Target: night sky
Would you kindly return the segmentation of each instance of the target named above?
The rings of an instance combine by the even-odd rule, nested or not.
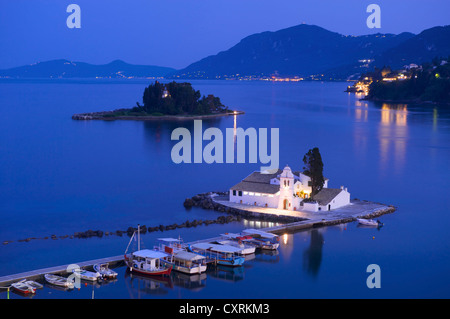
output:
[[[318,25],[328,30],[347,35],[358,35],[376,33],[400,33],[405,31],[417,33],[434,26],[450,24],[450,1],[446,0],[307,0],[162,0],[158,1],[150,0],[0,0],[0,69],[60,58],[97,64],[108,63],[118,58],[129,63],[166,66],[180,69],[202,58],[230,48],[246,36],[263,31],[274,31],[303,23]],[[366,8],[371,2],[381,6],[381,29],[369,29],[366,24],[367,17]],[[78,4],[81,9],[81,29],[68,29],[66,19],[70,14],[65,11],[70,3]]]

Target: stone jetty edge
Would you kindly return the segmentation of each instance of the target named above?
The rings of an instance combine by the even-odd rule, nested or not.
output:
[[[200,115],[138,115],[127,115],[115,116],[114,113],[124,111],[129,111],[129,109],[118,109],[111,111],[91,112],[85,113],[73,114],[72,117],[73,120],[102,120],[106,121],[123,120],[151,121],[154,120],[184,120],[203,119],[214,118],[218,117],[240,115],[245,114],[245,112],[236,110],[236,111],[220,113]]]

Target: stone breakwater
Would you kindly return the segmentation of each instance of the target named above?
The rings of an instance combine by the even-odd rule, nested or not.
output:
[[[223,113],[218,113],[203,115],[119,115],[121,114],[125,114],[131,110],[129,109],[123,108],[111,111],[89,112],[87,113],[73,114],[72,117],[73,120],[145,120],[181,120],[204,119],[224,116],[241,115],[246,113],[242,111],[225,112]]]
[[[218,224],[224,224],[242,220],[239,216],[230,216],[219,216],[215,219],[209,220],[191,220],[193,221],[186,220],[185,222],[178,224],[176,223],[168,225],[161,225],[150,227],[141,224],[140,228],[141,234],[150,233],[159,231],[160,232],[172,230],[180,228],[189,228],[203,225]],[[131,226],[124,230],[109,231],[95,230],[88,230],[79,232],[69,235],[62,235],[58,236],[54,234],[50,236],[40,237],[30,237],[17,240],[17,242],[29,242],[33,240],[46,240],[50,239],[54,240],[67,238],[72,239],[76,238],[81,239],[94,237],[115,236],[121,236],[126,235],[130,237],[138,229]],[[2,245],[5,245],[14,242],[13,240],[5,240]]]

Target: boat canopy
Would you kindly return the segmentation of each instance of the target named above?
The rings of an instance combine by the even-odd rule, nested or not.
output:
[[[180,240],[181,239],[171,238],[158,238],[157,240],[165,242],[179,242]]]
[[[223,245],[208,243],[196,243],[198,244],[194,244],[191,246],[198,249],[207,250],[208,250],[225,253],[236,253],[241,252],[242,249],[228,245]]]
[[[246,229],[242,231],[244,232],[243,233],[254,235],[258,235],[264,238],[274,238],[278,237],[278,235],[270,233],[255,229]]]
[[[189,252],[185,251],[181,251],[175,255],[174,258],[189,261],[193,261],[197,260],[206,259],[204,256]]]
[[[221,236],[231,238],[237,238],[242,236],[241,234],[233,233],[227,233],[223,234],[220,234]]]
[[[133,256],[139,257],[142,258],[158,259],[161,258],[169,256],[167,254],[163,252],[146,249],[138,251],[134,252],[133,251]]]

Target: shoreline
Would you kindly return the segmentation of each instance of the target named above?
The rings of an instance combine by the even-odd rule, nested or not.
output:
[[[239,115],[246,114],[242,111],[234,111],[223,113],[212,114],[198,115],[124,115],[114,116],[113,113],[123,111],[129,109],[117,109],[119,110],[109,111],[96,112],[73,114],[72,117],[73,120],[102,120],[106,121],[123,120],[149,121],[158,120],[182,120],[203,119],[214,118],[218,117]]]

